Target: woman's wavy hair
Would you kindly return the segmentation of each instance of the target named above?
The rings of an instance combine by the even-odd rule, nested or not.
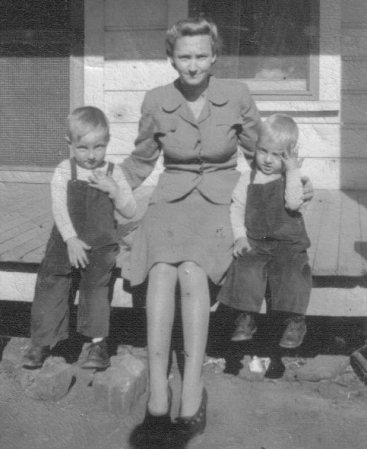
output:
[[[222,43],[216,24],[209,19],[202,17],[198,17],[192,18],[183,19],[175,23],[172,27],[167,30],[165,44],[167,57],[173,57],[174,47],[177,39],[186,36],[208,35],[211,39],[213,55],[217,55],[221,49]]]

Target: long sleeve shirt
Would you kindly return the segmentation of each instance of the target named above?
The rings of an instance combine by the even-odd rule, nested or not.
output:
[[[248,187],[251,181],[251,172],[250,170],[242,174],[232,194],[232,202],[230,208],[230,216],[233,234],[235,242],[239,238],[247,237],[245,225],[245,214],[247,198],[247,193]],[[285,208],[289,210],[298,211],[303,204],[303,187],[301,179],[301,174],[299,169],[297,169],[285,172],[285,192],[284,196],[285,204]],[[257,184],[265,184],[280,178],[282,174],[266,175],[256,169],[252,183]]]
[[[67,205],[67,188],[68,182],[71,178],[71,171],[70,160],[68,159],[61,162],[56,168],[51,181],[51,192],[53,216],[57,227],[64,241],[77,236],[77,235],[69,215]],[[136,203],[131,188],[127,182],[119,166],[115,165],[112,175],[118,186],[118,191],[116,196],[113,200],[116,211],[126,218],[132,218],[136,211]],[[77,166],[77,176],[79,180],[90,182],[88,181],[92,174],[92,171],[79,166]],[[103,173],[107,173],[108,163],[97,169]]]

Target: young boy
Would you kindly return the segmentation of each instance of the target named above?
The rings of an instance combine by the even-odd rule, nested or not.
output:
[[[77,322],[77,331],[92,340],[87,358],[81,367],[88,369],[106,369],[110,364],[106,340],[109,330],[110,306],[108,296],[108,288],[119,249],[114,214],[115,209],[124,217],[131,218],[135,214],[136,204],[132,192],[119,167],[105,160],[106,150],[110,138],[108,121],[102,111],[94,107],[87,106],[76,109],[69,116],[67,122],[67,141],[72,155],[71,159],[64,160],[56,168],[51,183],[52,209],[55,222],[38,274],[31,314],[31,345],[24,357],[23,367],[30,369],[40,368],[50,353],[50,349],[60,341],[68,338],[69,298],[72,277],[75,269],[79,269],[81,278]]]
[[[254,314],[259,313],[268,282],[271,292],[271,311],[284,313],[286,327],[279,345],[285,348],[295,348],[301,345],[306,333],[305,313],[307,309],[312,286],[311,271],[308,262],[307,249],[310,245],[300,209],[303,203],[303,190],[297,155],[298,128],[292,118],[281,114],[272,115],[263,123],[260,133],[254,163],[251,171],[242,174],[233,194],[230,211],[231,221],[235,242],[233,253],[235,257],[218,298],[220,302],[243,311],[236,322],[237,327],[232,337],[232,341],[250,340],[257,329]]]

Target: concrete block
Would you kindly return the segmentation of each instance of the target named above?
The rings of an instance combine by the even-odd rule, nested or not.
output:
[[[48,400],[57,401],[67,394],[72,384],[74,377],[74,371],[71,365],[65,363],[64,359],[60,357],[49,357],[45,362],[41,369],[33,370],[22,370],[19,375],[21,385],[27,395],[38,400]]]
[[[21,367],[22,363],[22,359],[30,344],[30,339],[26,338],[11,338],[5,347],[3,351],[2,358],[2,362],[6,362],[12,364],[16,368]]]
[[[93,387],[94,397],[97,404],[102,409],[118,416],[128,416],[134,414],[134,407],[139,401],[146,391],[148,374],[147,363],[131,354],[128,348],[124,348],[120,347],[120,352],[115,356],[111,357],[111,367],[104,371],[96,373],[93,382]]]

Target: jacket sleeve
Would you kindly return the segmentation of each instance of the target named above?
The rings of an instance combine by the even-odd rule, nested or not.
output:
[[[239,144],[242,151],[247,160],[252,160],[255,152],[256,146],[261,125],[261,120],[259,112],[247,86],[244,83],[243,87],[244,91],[242,96],[241,107],[242,126],[242,130],[239,136]]]
[[[132,189],[137,188],[150,174],[153,170],[159,156],[160,152],[159,144],[154,135],[154,101],[152,93],[148,92],[145,96],[141,109],[141,118],[139,122],[139,130],[137,139],[135,141],[135,149],[130,156],[125,159],[121,166],[123,172]]]

